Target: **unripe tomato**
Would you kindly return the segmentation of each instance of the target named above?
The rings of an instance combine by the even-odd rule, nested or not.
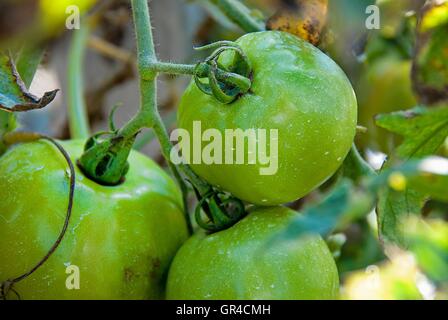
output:
[[[393,134],[383,129],[376,126],[374,118],[377,114],[388,113],[399,110],[405,110],[415,106],[417,102],[412,90],[411,75],[411,61],[403,59],[392,54],[380,56],[370,64],[366,64],[359,82],[357,92],[359,99],[359,124],[366,127],[368,129],[366,133],[359,136],[359,140],[360,146],[368,147],[388,153],[394,148],[395,143]]]
[[[194,121],[201,121],[202,132],[208,129],[217,129],[224,138],[226,129],[240,129],[244,131],[250,129],[266,129],[267,145],[263,146],[257,141],[257,155],[264,146],[268,157],[272,143],[278,142],[278,154],[270,155],[278,164],[278,169],[272,174],[260,174],[260,169],[269,167],[259,161],[255,164],[249,164],[247,160],[249,156],[247,138],[245,142],[244,164],[204,163],[196,164],[190,161],[193,170],[210,183],[228,192],[243,200],[260,205],[275,205],[295,200],[305,195],[331,177],[342,163],[350,148],[355,135],[357,118],[357,103],[351,84],[342,70],[327,56],[314,46],[290,34],[277,31],[269,31],[247,34],[236,41],[249,59],[253,73],[252,85],[250,91],[231,104],[222,104],[213,97],[201,92],[193,81],[186,90],[181,100],[178,117],[178,127],[188,131],[192,140],[199,137],[194,137],[193,128]],[[225,52],[221,57],[219,63],[224,67],[229,66],[234,54]],[[270,129],[277,130],[278,140],[270,141]],[[222,143],[222,155],[226,153],[225,143]],[[191,154],[199,151],[192,149]],[[210,142],[203,142],[204,147]]]
[[[169,272],[167,288],[167,299],[315,299],[334,299],[338,297],[339,282],[337,269],[331,253],[323,239],[317,235],[305,235],[295,239],[279,240],[283,242],[273,242],[274,238],[297,213],[285,207],[273,207],[255,210],[231,228],[208,235],[203,232],[199,232],[187,241],[175,257]]]
[[[56,251],[39,269],[27,278],[15,284],[14,288],[23,299],[137,299],[160,298],[164,295],[165,280],[169,265],[177,250],[188,236],[187,228],[182,209],[181,196],[173,181],[151,160],[136,152],[132,152],[129,159],[130,169],[122,185],[111,187],[101,186],[87,178],[77,169],[73,211],[68,230]],[[67,208],[69,186],[67,165],[64,159],[52,145],[44,141],[16,145],[9,149],[0,159],[0,282],[16,277],[27,271],[43,258],[58,237],[63,225]],[[83,150],[83,143],[79,141],[60,142],[71,156],[72,161],[77,161]],[[66,281],[76,286],[75,271],[65,274],[68,266],[79,267],[79,290],[66,288]],[[11,292],[9,298],[15,298]]]

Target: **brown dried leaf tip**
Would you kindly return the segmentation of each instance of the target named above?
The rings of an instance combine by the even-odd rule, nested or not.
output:
[[[295,35],[309,42],[314,45],[318,45],[322,37],[322,33],[327,21],[328,5],[328,0],[282,0],[283,5],[267,22],[265,27],[269,30],[277,30],[287,32]]]

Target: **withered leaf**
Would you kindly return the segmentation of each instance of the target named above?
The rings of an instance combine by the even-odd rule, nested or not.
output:
[[[43,97],[39,98],[30,93],[23,82],[18,73],[13,60],[9,54],[0,53],[0,109],[9,112],[20,112],[43,108],[53,101],[59,89],[44,93]]]

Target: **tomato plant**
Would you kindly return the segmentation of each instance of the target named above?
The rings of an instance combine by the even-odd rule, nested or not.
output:
[[[164,280],[173,256],[188,234],[182,210],[181,196],[174,183],[155,163],[137,152],[133,152],[130,157],[130,169],[124,182],[116,187],[101,186],[85,177],[78,168],[72,216],[65,236],[54,254],[34,273],[14,286],[22,299],[137,299],[160,298],[164,295]],[[63,213],[67,204],[68,183],[66,177],[65,162],[52,145],[43,141],[23,144],[10,148],[0,159],[0,192],[2,200],[0,204],[1,217],[0,222],[0,253],[5,263],[0,263],[0,280],[11,279],[26,272],[46,254],[62,228],[64,217]],[[66,268],[71,265],[79,267],[80,290],[68,290],[66,286]],[[83,152],[83,141],[69,141],[61,143],[74,161]]]
[[[0,299],[406,299],[445,299],[448,295],[448,205],[448,161],[446,157],[448,130],[448,37],[448,0],[397,0],[359,1],[298,0],[280,1],[250,0],[262,13],[237,0],[203,0],[187,13],[172,1],[121,1],[70,1],[24,0],[0,2]],[[167,62],[157,57],[153,31],[166,59],[184,57],[185,63]],[[123,101],[121,110],[117,104],[106,111],[106,104]],[[196,310],[183,303],[181,314]],[[153,161],[137,151],[144,146]],[[191,16],[200,28],[190,26]],[[203,6],[210,15],[198,14]],[[129,33],[132,20],[136,36]],[[198,45],[193,56],[191,42]],[[157,138],[160,148],[149,142]],[[189,77],[189,84],[176,76]],[[158,90],[158,80],[166,82]]]
[[[203,130],[211,128],[219,130],[224,136],[227,129],[278,129],[278,154],[271,155],[278,164],[278,171],[262,175],[259,170],[267,165],[259,163],[254,164],[192,163],[191,167],[199,175],[212,184],[246,201],[260,205],[275,205],[295,200],[305,195],[328,179],[341,165],[353,142],[357,118],[357,105],[355,96],[349,81],[343,72],[333,61],[312,45],[290,34],[277,31],[269,31],[258,33],[250,33],[236,41],[247,56],[252,68],[253,77],[250,92],[245,94],[229,105],[223,104],[200,91],[195,82],[191,83],[183,95],[179,108],[178,125],[190,132],[190,137],[194,136],[193,123],[200,120]],[[229,66],[232,62],[233,55],[223,55],[219,62],[224,68]],[[244,157],[248,160],[248,143],[246,139]],[[269,153],[270,145],[274,142],[270,141],[264,152]],[[256,153],[262,146],[262,142],[258,142]],[[229,152],[223,148],[222,154]],[[326,92],[320,96],[318,92]]]
[[[324,240],[318,235],[307,235],[288,242],[275,243],[275,237],[297,213],[284,207],[254,209],[248,216],[229,229],[208,235],[203,232],[197,233],[181,248],[172,264],[168,278],[167,291],[167,299],[213,299],[217,300],[275,299],[334,299],[338,297],[339,279],[335,262]]]

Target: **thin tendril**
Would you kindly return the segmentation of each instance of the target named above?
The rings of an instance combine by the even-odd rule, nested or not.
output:
[[[122,105],[123,104],[119,103],[113,106],[108,118],[109,130],[116,133],[117,129],[115,125],[114,116],[116,112]]]
[[[1,285],[1,292],[2,298],[6,300],[6,298],[9,292],[10,291],[14,292],[20,300],[20,296],[17,291],[14,290],[13,285],[18,282],[22,281],[33,273],[45,263],[56,250],[60,244],[67,231],[72,212],[74,195],[75,188],[76,182],[76,178],[75,169],[69,155],[65,150],[58,142],[51,138],[46,136],[41,136],[37,136],[41,139],[46,140],[53,144],[61,153],[63,155],[69,166],[70,172],[70,181],[69,198],[65,221],[62,229],[58,237],[51,248],[47,253],[35,266],[25,273],[15,278],[4,281]]]

